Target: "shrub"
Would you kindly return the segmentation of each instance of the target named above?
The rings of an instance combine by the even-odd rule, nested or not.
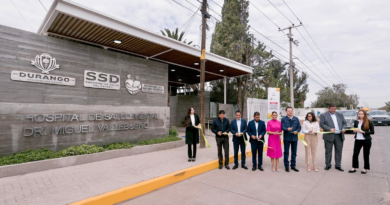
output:
[[[178,132],[176,128],[177,127],[171,127],[169,131],[169,136],[176,136],[177,137],[178,136]]]
[[[127,149],[133,147],[137,145],[148,145],[168,142],[173,141],[181,140],[181,138],[178,138],[178,132],[174,126],[169,131],[169,136],[166,137],[141,141],[136,144],[132,144],[125,142],[112,143],[107,145],[102,146],[92,145],[86,145],[74,146],[55,152],[46,148],[38,149],[29,149],[21,152],[15,153],[11,155],[0,157],[0,166],[30,162],[63,157],[80,155],[96,153],[102,152],[110,150],[121,149]]]

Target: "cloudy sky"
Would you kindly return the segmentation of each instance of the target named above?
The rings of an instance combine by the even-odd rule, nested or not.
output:
[[[384,102],[390,101],[390,59],[389,55],[390,47],[390,14],[388,10],[390,6],[390,1],[386,0],[298,0],[251,0],[249,12],[250,26],[256,30],[251,30],[257,40],[264,42],[267,47],[275,51],[277,56],[284,60],[289,54],[282,49],[289,50],[288,41],[284,34],[278,31],[278,27],[284,28],[293,24],[299,24],[298,20],[285,4],[286,3],[302,22],[314,41],[310,37],[303,27],[292,30],[294,39],[299,41],[299,47],[293,47],[293,54],[299,59],[294,59],[297,67],[310,75],[309,82],[310,91],[305,104],[306,106],[316,99],[316,92],[326,86],[341,82],[348,85],[347,94],[356,93],[360,96],[360,104],[374,108],[384,106]],[[200,29],[201,19],[198,11],[191,24],[187,23],[201,3],[196,0],[73,0],[76,2],[93,9],[156,32],[164,28],[173,29],[177,27],[181,30],[187,29],[186,38],[200,46]],[[51,5],[54,0],[0,0],[0,24],[28,31],[36,32]],[[210,12],[215,18],[221,20],[220,13],[223,0],[209,0]],[[211,19],[208,23],[210,27],[207,40],[207,51],[209,46],[216,19]]]

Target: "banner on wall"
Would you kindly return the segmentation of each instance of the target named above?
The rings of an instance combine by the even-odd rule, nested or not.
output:
[[[278,113],[278,117],[280,113],[280,88],[270,88],[269,86],[268,91],[268,104],[267,119],[272,119],[272,112],[275,111]]]

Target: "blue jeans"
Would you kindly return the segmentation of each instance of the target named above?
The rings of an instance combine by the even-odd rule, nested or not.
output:
[[[264,146],[263,142],[256,141],[252,141],[251,143],[252,159],[252,163],[254,168],[263,166],[262,165],[263,153],[263,146]],[[256,160],[256,154],[257,156],[258,160],[257,158]],[[258,161],[258,163],[257,164],[257,159]]]
[[[234,163],[237,167],[238,165],[238,152],[240,148],[241,150],[241,166],[244,166],[246,161],[246,155],[245,151],[246,151],[245,143],[243,139],[237,139],[237,141],[233,142],[234,150]]]
[[[289,168],[289,151],[291,145],[291,168],[295,168],[296,166],[297,147],[298,142],[299,141],[284,141],[284,164],[286,168]]]

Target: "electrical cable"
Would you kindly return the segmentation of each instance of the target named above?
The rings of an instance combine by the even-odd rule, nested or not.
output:
[[[33,32],[34,32],[30,25],[29,25],[27,21],[19,10],[14,3],[13,0],[10,0],[11,2],[17,10],[24,20],[30,29],[32,33]]]

